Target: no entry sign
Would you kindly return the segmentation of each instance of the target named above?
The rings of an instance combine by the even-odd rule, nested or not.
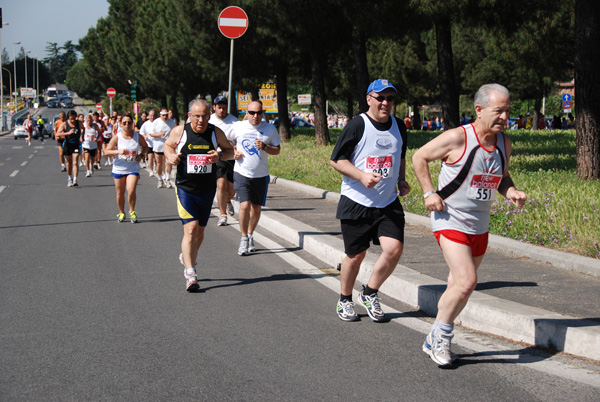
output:
[[[236,6],[231,6],[224,9],[220,14],[218,18],[218,26],[221,33],[229,39],[236,39],[242,36],[246,31],[248,27],[248,17],[244,10]]]
[[[101,103],[97,103],[96,106],[97,109],[100,110],[102,109],[102,105]]]
[[[111,97],[111,98],[115,96],[116,95],[116,91],[113,87],[107,89],[107,96]]]

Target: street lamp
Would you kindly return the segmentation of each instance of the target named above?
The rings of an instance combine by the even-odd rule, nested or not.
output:
[[[19,41],[15,41],[17,42],[13,42],[13,58],[14,70],[15,82],[14,101],[15,112],[17,111],[16,100],[17,85],[16,66],[15,49],[15,45],[18,45],[22,43]]]
[[[25,54],[25,88],[28,88],[27,69],[28,71],[27,64],[27,54],[32,52],[30,51],[26,51]]]
[[[4,103],[3,90],[3,75],[1,69],[0,72],[0,130],[4,130],[4,112],[3,107]],[[5,26],[10,24],[7,22],[2,22],[1,26],[0,27],[0,31],[1,33],[1,29],[4,25]],[[1,43],[1,35],[0,38],[0,49],[2,48]],[[10,72],[11,71],[7,70],[9,73],[9,79],[10,77]],[[12,81],[10,78],[9,82],[11,83]]]
[[[36,70],[36,95],[38,98],[38,104],[39,102],[40,93],[39,90],[39,62],[37,54],[35,57],[36,67],[35,72]]]

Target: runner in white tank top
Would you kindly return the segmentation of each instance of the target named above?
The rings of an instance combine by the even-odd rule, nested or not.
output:
[[[115,135],[110,141],[107,147],[106,154],[108,156],[115,157],[112,170],[112,174],[116,189],[119,212],[117,216],[118,223],[125,220],[125,193],[127,190],[128,195],[129,215],[131,223],[137,223],[137,214],[135,210],[136,200],[136,188],[139,178],[139,163],[148,150],[147,144],[144,137],[133,131],[133,118],[129,115],[124,115],[121,123],[123,130]]]
[[[507,89],[496,83],[481,86],[475,96],[475,110],[478,117],[473,124],[455,128],[443,133],[416,151],[413,157],[415,174],[424,193],[425,205],[432,213],[432,226],[450,270],[448,286],[439,301],[436,320],[422,347],[423,351],[439,366],[448,366],[453,364],[456,358],[451,351],[454,321],[464,308],[477,283],[477,270],[483,259],[487,243],[490,207],[498,192],[512,201],[517,208],[522,208],[526,200],[526,194],[516,189],[509,174],[508,167],[512,145],[510,138],[501,132],[507,124],[510,110],[510,97]],[[428,163],[438,160],[443,160],[436,192],[431,179]]]

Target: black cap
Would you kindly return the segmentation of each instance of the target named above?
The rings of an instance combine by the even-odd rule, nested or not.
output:
[[[218,96],[213,100],[213,104],[215,105],[220,103],[224,103],[227,104],[227,98],[223,96]]]

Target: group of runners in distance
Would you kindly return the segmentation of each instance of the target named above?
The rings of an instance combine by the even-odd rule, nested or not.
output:
[[[215,196],[219,211],[218,226],[226,226],[228,217],[235,213],[231,199],[235,195],[240,204],[238,214],[241,236],[238,254],[243,257],[256,250],[254,235],[266,199],[269,181],[268,156],[279,155],[281,142],[276,128],[264,120],[263,104],[259,101],[250,101],[243,121],[228,113],[226,97],[218,96],[211,103],[198,98],[189,103],[186,123],[177,126],[166,108],[161,109],[157,119],[155,109],[143,114],[136,127],[132,116],[113,114],[109,119],[98,112],[85,118],[72,111],[54,126],[61,159],[61,170],[68,172],[68,187],[77,186],[78,158],[83,150],[88,175],[100,167],[102,154],[106,165],[111,165],[116,190],[119,222],[126,220],[126,192],[130,222],[137,223],[136,190],[141,168],[146,166],[150,176],[157,177],[159,188],[171,188],[171,169],[175,166],[176,205],[183,229],[179,262],[183,265],[186,291],[199,291],[196,264]],[[416,151],[412,159],[416,179],[421,187],[426,208],[431,212],[432,229],[449,269],[448,284],[438,303],[438,314],[421,348],[441,367],[452,365],[457,358],[451,351],[454,323],[477,285],[477,272],[487,248],[491,205],[499,192],[520,209],[526,201],[526,194],[515,187],[508,170],[512,147],[510,138],[502,132],[510,113],[510,95],[506,88],[498,84],[487,84],[479,88],[474,99],[476,121],[444,132]],[[331,166],[342,175],[341,195],[335,218],[340,220],[345,256],[341,265],[340,295],[335,308],[342,321],[359,321],[353,294],[360,267],[372,242],[382,246],[368,281],[355,296],[374,322],[389,322],[381,307],[379,289],[393,272],[403,252],[405,216],[398,196],[406,196],[411,190],[406,178],[407,129],[403,121],[393,115],[397,89],[387,79],[377,79],[370,84],[366,93],[368,110],[349,121],[339,136],[330,159]],[[440,160],[441,164],[437,187],[433,185],[428,163]]]

